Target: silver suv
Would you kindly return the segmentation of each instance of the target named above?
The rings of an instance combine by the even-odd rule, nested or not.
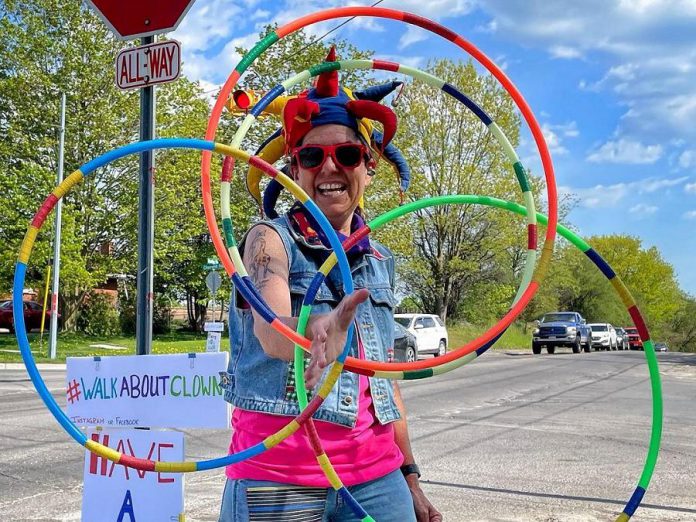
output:
[[[418,357],[425,354],[432,354],[437,357],[446,353],[448,344],[448,334],[443,322],[437,315],[425,314],[395,314],[394,319],[415,336],[416,340]]]

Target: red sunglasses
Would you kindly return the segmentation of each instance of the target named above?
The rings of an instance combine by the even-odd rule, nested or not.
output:
[[[363,158],[369,158],[368,151],[365,145],[361,143],[348,142],[332,145],[325,145],[311,144],[299,147],[294,149],[292,154],[302,168],[309,169],[318,169],[322,167],[327,157],[331,156],[334,162],[338,165],[344,168],[353,169],[359,166]]]

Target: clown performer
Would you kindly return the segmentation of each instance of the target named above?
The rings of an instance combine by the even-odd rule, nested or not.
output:
[[[396,382],[344,372],[313,417],[320,440],[338,475],[358,503],[377,521],[442,521],[442,517],[419,486],[419,472],[410,446],[405,411]],[[320,208],[342,241],[364,224],[361,203],[377,162],[370,148],[371,121],[382,123],[381,151],[389,144],[396,130],[396,116],[389,108],[371,100],[355,100],[338,83],[338,71],[321,74],[313,88],[287,101],[282,114],[285,147],[290,156],[290,175]],[[309,390],[322,381],[324,370],[342,353],[351,323],[355,326],[350,356],[384,362],[393,343],[394,259],[389,249],[366,236],[347,252],[355,291],[346,297],[338,268],[332,270],[317,293],[306,335],[311,341],[311,354],[305,361],[305,378]],[[293,367],[294,345],[259,316],[237,292],[233,292],[229,319],[231,351],[224,396],[233,406],[231,452],[243,451],[275,433],[300,413]],[[316,459],[303,430],[299,430],[272,450],[227,467],[220,521],[351,521],[357,519],[348,503],[331,487]],[[239,244],[245,266],[260,294],[285,324],[295,329],[302,302],[315,274],[331,252],[328,240],[312,217],[297,201],[285,215],[255,224]]]

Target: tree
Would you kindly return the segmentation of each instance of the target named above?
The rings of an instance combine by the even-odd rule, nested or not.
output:
[[[113,85],[112,60],[120,45],[109,34],[103,24],[79,2],[58,2],[53,0],[25,1],[10,0],[4,3],[0,17],[0,100],[0,160],[5,167],[5,175],[0,178],[0,190],[3,194],[0,210],[0,235],[6,247],[0,255],[0,281],[5,285],[13,271],[17,251],[29,221],[54,186],[57,154],[57,132],[60,92],[67,93],[65,165],[66,175],[93,157],[131,140],[137,131],[137,102],[136,97],[117,93]],[[77,311],[88,290],[104,279],[111,263],[108,257],[101,254],[101,247],[119,223],[111,209],[111,196],[130,167],[124,162],[89,176],[64,198],[61,280],[62,301],[61,311],[66,328],[73,326]],[[51,251],[52,221],[50,217],[38,238],[27,275],[28,286],[35,286],[42,277],[41,270],[46,264]]]
[[[399,238],[399,242],[386,241],[400,256],[403,268],[401,274],[405,294],[417,297],[424,311],[436,313],[442,318],[463,316],[469,312],[482,293],[495,287],[497,296],[506,299],[506,309],[515,294],[515,282],[519,277],[518,252],[515,248],[525,249],[526,233],[523,219],[480,206],[461,205],[427,208],[404,220],[391,235]],[[395,144],[403,150],[413,172],[412,186],[407,196],[412,200],[448,194],[482,194],[520,201],[520,190],[509,162],[494,137],[473,113],[453,98],[414,81],[406,87],[399,105],[399,130]],[[479,75],[472,63],[454,63],[442,60],[428,66],[426,71],[453,85],[477,102],[499,125],[514,146],[518,142],[520,120],[509,97],[493,77]],[[381,205],[371,193],[371,203],[381,210],[395,202],[380,197]],[[375,191],[382,196],[379,185]]]

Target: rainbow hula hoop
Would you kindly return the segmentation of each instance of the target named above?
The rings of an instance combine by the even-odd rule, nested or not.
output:
[[[30,223],[20,248],[15,269],[14,282],[13,311],[17,308],[20,312],[14,314],[16,334],[21,354],[29,375],[37,391],[49,410],[69,435],[88,450],[109,460],[140,470],[166,472],[192,472],[212,469],[236,463],[259,454],[277,445],[298,430],[321,405],[341,373],[343,366],[340,362],[333,363],[323,384],[307,408],[285,426],[259,443],[243,451],[220,458],[199,461],[163,462],[139,458],[123,454],[86,437],[60,408],[48,390],[39,372],[31,352],[22,311],[22,295],[29,258],[36,238],[47,217],[58,201],[86,176],[98,168],[125,156],[150,150],[166,148],[185,148],[220,153],[252,163],[264,172],[275,174],[275,178],[289,190],[300,190],[299,197],[307,201],[307,208],[324,228],[331,228],[325,217],[301,189],[293,187],[290,179],[259,158],[226,145],[198,139],[168,138],[134,143],[101,155],[70,174],[44,201]],[[339,250],[347,264],[337,236],[335,237],[336,244],[331,246]],[[352,332],[352,327],[349,331],[349,343]]]
[[[349,60],[345,61],[325,62],[299,73],[273,88],[258,102],[242,122],[231,143],[232,148],[239,148],[242,141],[260,114],[279,96],[294,86],[324,72],[335,70],[350,70],[367,69],[395,71],[418,79],[452,96],[472,111],[497,140],[511,164],[521,188],[527,211],[527,236],[528,240],[525,267],[513,304],[518,300],[533,278],[536,255],[537,224],[533,197],[525,169],[511,144],[502,130],[485,111],[467,96],[453,86],[434,76],[417,69],[390,62],[375,60]],[[248,277],[240,255],[234,235],[234,228],[231,216],[231,187],[229,174],[221,177],[221,188],[220,193],[222,222],[227,251],[240,275],[233,275],[233,280],[241,295],[254,306],[263,306],[256,312],[268,314],[269,307]],[[405,372],[396,372],[383,371],[377,376],[395,379],[431,377],[432,372],[414,370]],[[431,362],[436,368],[445,367],[438,374],[444,373],[462,365],[458,358],[449,363],[439,358]],[[375,371],[353,366],[356,359],[350,358],[345,367],[352,372],[374,375]],[[349,287],[350,269],[340,266],[344,286]],[[479,348],[479,355],[484,352],[497,340],[498,336]],[[309,288],[313,290],[309,303],[313,302],[317,287],[314,282]],[[272,324],[275,314],[267,321]]]
[[[552,254],[557,222],[557,195],[551,158],[540,128],[526,102],[514,85],[491,60],[474,46],[447,28],[421,17],[395,10],[371,7],[346,7],[327,10],[301,18],[275,30],[259,42],[245,55],[224,84],[213,108],[206,132],[206,139],[213,140],[226,101],[242,74],[258,56],[283,37],[311,24],[340,17],[371,16],[397,20],[416,25],[445,38],[466,51],[496,77],[513,99],[529,126],[540,153],[547,183],[547,196],[549,207],[549,223],[535,276],[517,301],[503,318],[476,340],[461,348],[473,350],[480,348],[490,341],[495,341],[527,305],[536,292],[548,269]],[[204,208],[208,225],[216,251],[229,277],[234,278],[241,260],[235,259],[228,253],[216,222],[212,199],[210,176],[210,154],[204,150],[201,165],[201,179]],[[429,368],[435,365],[428,360],[409,363],[380,363],[347,358],[346,368],[359,368],[367,371],[418,370]],[[270,325],[287,338],[305,348],[309,348],[309,342],[290,328],[278,321]],[[453,361],[458,355],[456,350],[441,356],[438,365]]]
[[[609,281],[621,299],[639,333],[641,339],[646,347],[645,354],[649,370],[653,411],[651,434],[642,472],[635,490],[626,504],[622,513],[617,516],[616,522],[627,522],[635,512],[641,503],[652,477],[659,453],[662,432],[663,412],[663,403],[658,363],[648,329],[633,296],[620,278],[598,252],[580,237],[559,223],[556,231],[587,256]],[[485,196],[463,195],[449,195],[436,197],[408,203],[377,217],[368,223],[365,228],[374,231],[387,223],[404,215],[429,206],[457,204],[474,204],[488,206],[505,210],[521,215],[526,215],[527,209],[519,204]],[[373,376],[397,379],[417,379],[440,374],[473,361],[494,343],[490,343],[484,350],[465,355],[445,368],[441,367],[434,372],[375,372]],[[322,281],[318,285],[313,284],[305,297],[298,321],[298,333],[304,333],[311,311],[311,304]],[[304,376],[297,366],[298,356],[303,356],[300,347],[296,345],[295,372],[298,396],[301,408],[308,407]],[[337,263],[331,256],[321,266],[318,273],[322,280]],[[344,250],[349,250],[362,236],[359,229],[344,242]],[[541,224],[545,225],[549,222],[545,215],[537,212],[536,217]],[[313,447],[317,442],[310,438]],[[309,425],[305,424],[307,430]]]
[[[598,252],[581,238],[559,223],[557,229],[559,234],[566,239],[587,256],[609,281],[621,299],[639,333],[641,339],[647,347],[645,351],[650,377],[653,408],[652,427],[648,449],[640,478],[636,487],[621,513],[616,517],[616,522],[625,522],[633,515],[643,499],[655,469],[660,448],[663,412],[660,374],[652,341],[643,317],[633,297],[620,278]],[[385,213],[366,224],[364,228],[356,231],[343,243],[346,252],[365,235],[363,229],[373,232],[387,223],[405,215],[427,207],[456,204],[473,204],[489,206],[506,210],[525,216],[528,209],[518,204],[486,196],[452,195],[435,197],[409,203]],[[419,379],[444,373],[472,361],[494,344],[492,342],[483,348],[461,356],[459,360],[429,372],[377,372],[368,375],[393,379]],[[336,264],[335,258],[331,256],[321,266],[307,293],[304,298],[296,331],[303,336],[311,313],[311,307],[317,292],[324,279]],[[303,354],[300,345],[295,345],[295,376],[298,400],[302,410],[308,406],[304,375],[299,369]],[[304,425],[315,453],[319,455],[323,453],[314,425],[310,422]],[[547,224],[549,220],[543,214],[537,213],[536,218],[543,224]],[[335,477],[331,483],[335,484]]]

